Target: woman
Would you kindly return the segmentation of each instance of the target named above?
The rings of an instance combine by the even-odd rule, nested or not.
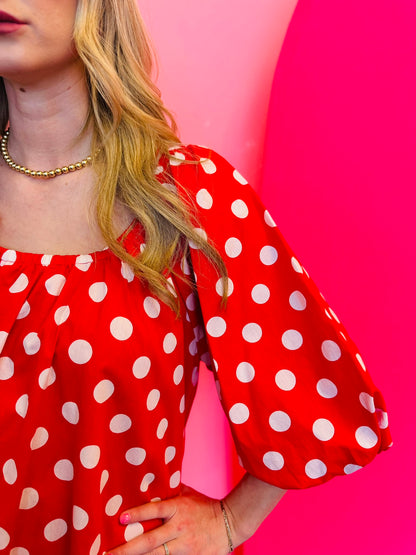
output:
[[[371,380],[356,347],[277,230],[274,223],[244,179],[225,159],[208,148],[181,145],[171,116],[151,80],[151,55],[134,0],[1,0],[0,5],[0,49],[2,152],[0,170],[0,345],[1,466],[0,551],[14,555],[41,554],[225,554],[247,540],[288,489],[309,487],[360,468],[391,443],[383,399]],[[184,427],[193,400],[201,359],[215,372],[220,394],[247,475],[221,503],[180,485]]]

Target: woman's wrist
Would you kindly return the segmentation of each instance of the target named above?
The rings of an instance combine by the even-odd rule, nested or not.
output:
[[[229,533],[225,523],[224,512],[223,515],[225,532],[230,535],[229,548],[232,544],[233,549],[242,544],[252,536],[263,521],[274,508],[287,491],[269,484],[247,473],[237,485],[222,501],[226,515],[229,528]]]

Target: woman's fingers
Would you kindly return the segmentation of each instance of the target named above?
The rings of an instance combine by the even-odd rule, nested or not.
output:
[[[158,555],[166,555],[166,551],[163,545],[165,542],[168,547],[168,551],[173,555],[170,549],[171,542],[175,539],[176,534],[172,527],[168,525],[162,525],[162,526],[148,532],[129,541],[129,542],[117,547],[108,552],[107,555],[147,555],[151,554]]]
[[[150,502],[127,510],[122,512],[120,516],[120,523],[126,525],[132,522],[138,522],[156,519],[165,520],[169,520],[176,513],[176,504],[174,499],[170,500]]]

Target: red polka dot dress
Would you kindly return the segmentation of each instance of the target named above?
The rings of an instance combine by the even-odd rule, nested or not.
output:
[[[270,216],[246,181],[228,162],[212,150],[191,145],[173,150],[175,160],[161,160],[156,173],[162,185],[170,174],[188,190],[197,210],[194,226],[214,243],[227,265],[229,298],[225,309],[220,305],[223,286],[212,266],[193,244],[169,280],[180,305],[180,319],[164,304],[109,249],[85,255],[41,255],[0,248],[0,553],[15,555],[98,555],[144,532],[141,524],[119,525],[119,512],[150,500],[167,498],[179,494],[185,425],[194,398],[200,360],[212,368],[243,466],[258,478],[284,488],[306,488],[359,469],[391,444],[383,398],[373,383],[354,344],[280,234]],[[126,249],[137,254],[146,242],[138,222],[125,238]],[[199,166],[183,164],[184,159],[203,158]],[[158,524],[150,521],[145,529]]]

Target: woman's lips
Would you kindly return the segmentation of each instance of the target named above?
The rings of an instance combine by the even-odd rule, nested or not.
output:
[[[26,24],[15,17],[8,13],[0,10],[0,35],[10,34],[16,31]]]
[[[24,22],[19,20],[15,17],[8,13],[0,10],[0,23],[7,23],[24,24]]]

